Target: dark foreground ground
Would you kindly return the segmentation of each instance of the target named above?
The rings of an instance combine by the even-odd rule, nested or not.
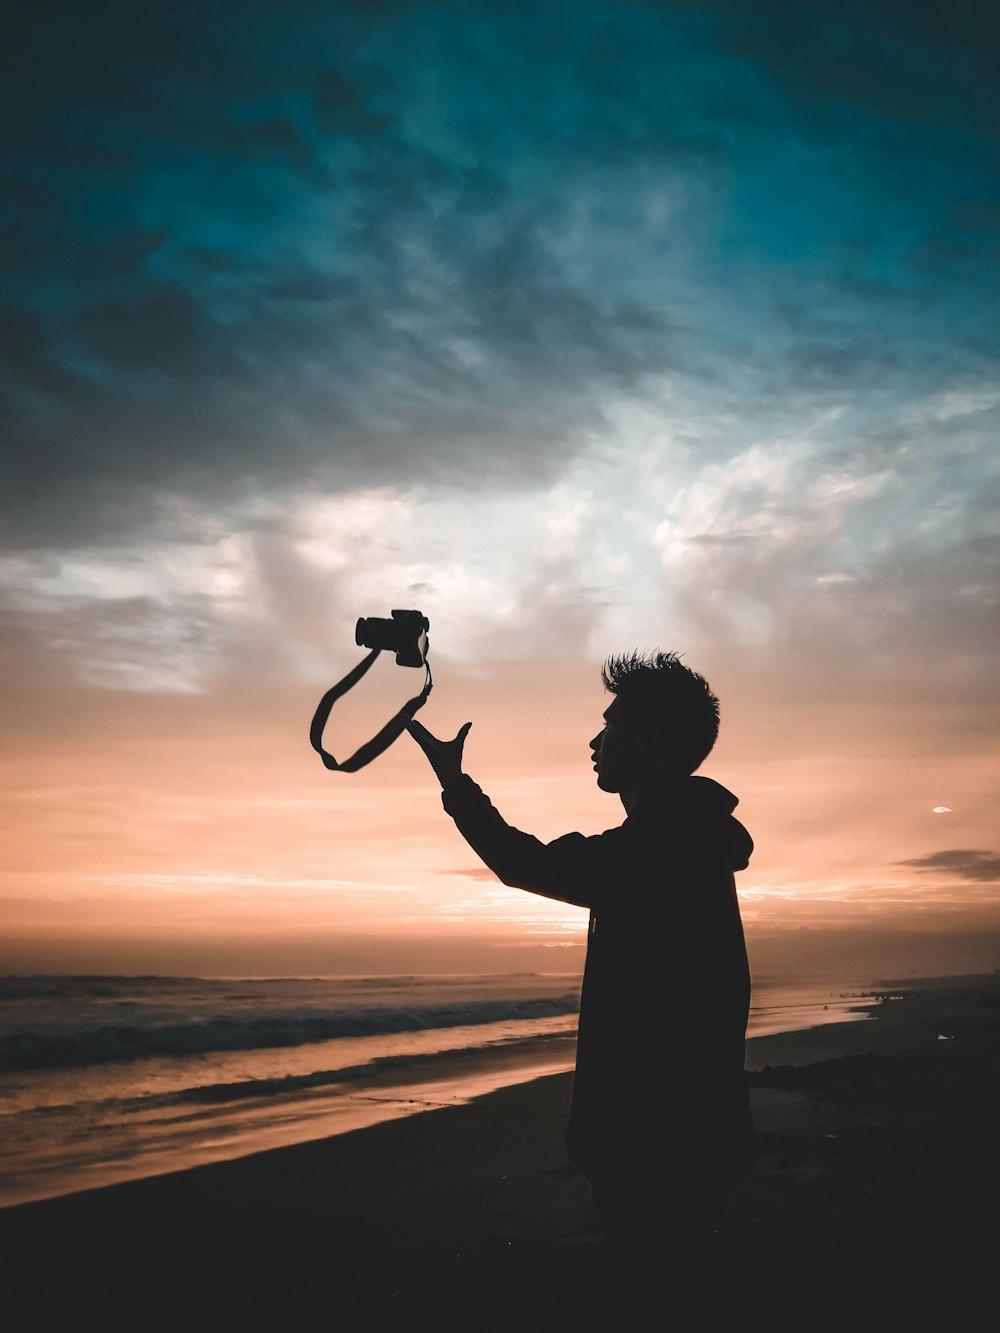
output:
[[[998,1117],[1000,1086],[1000,978],[925,985],[872,1022],[818,1031],[812,1044],[801,1035],[763,1039],[750,1049],[761,1162],[731,1198],[707,1293],[713,1304],[678,1307],[673,1278],[665,1265],[656,1305],[644,1318],[622,1314],[584,1180],[565,1173],[562,1139],[571,1078],[560,1075],[504,1090],[476,1102],[342,1136],[167,1176],[0,1211],[3,1322],[12,1333],[50,1329],[307,1330],[515,1330],[733,1327],[962,1330],[994,1327],[1000,1240]]]

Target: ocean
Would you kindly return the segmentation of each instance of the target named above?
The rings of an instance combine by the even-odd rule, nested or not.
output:
[[[89,976],[0,977],[0,1207],[184,1168],[337,1133],[471,1099],[497,1087],[573,1067],[580,980],[579,974],[514,973],[493,975],[385,976],[318,978],[217,978]],[[857,1007],[863,984],[756,983],[748,1036],[765,1035],[866,1017]]]

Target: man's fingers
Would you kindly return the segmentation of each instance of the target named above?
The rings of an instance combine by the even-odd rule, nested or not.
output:
[[[460,749],[465,740],[472,725],[471,721],[464,723],[452,741],[443,741],[436,737],[422,724],[413,718],[409,718],[403,723],[404,727],[425,750],[429,747],[443,751],[455,746]]]

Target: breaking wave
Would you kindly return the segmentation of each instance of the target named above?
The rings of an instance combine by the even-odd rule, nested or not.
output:
[[[158,1056],[183,1056],[212,1052],[288,1047],[340,1038],[360,1037],[569,1015],[579,1010],[578,994],[551,997],[490,999],[409,1007],[354,1007],[327,1013],[313,1009],[151,1024],[120,1022],[83,1025],[78,1027],[25,1029],[0,1035],[0,1068],[12,1071],[77,1066]]]

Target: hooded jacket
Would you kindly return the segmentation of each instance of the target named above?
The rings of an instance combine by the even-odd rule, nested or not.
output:
[[[733,813],[738,799],[711,778],[688,777],[643,798],[622,824],[592,837],[572,832],[547,844],[507,824],[477,784],[463,774],[451,780],[442,792],[443,806],[471,847],[505,884],[590,909],[590,926],[580,1009],[576,1073],[567,1145],[572,1163],[594,1180],[639,1171],[692,1171],[725,1179],[747,1169],[753,1160],[753,1132],[744,1074],[744,1046],[750,996],[750,977],[733,872],[746,867],[754,844]]]

